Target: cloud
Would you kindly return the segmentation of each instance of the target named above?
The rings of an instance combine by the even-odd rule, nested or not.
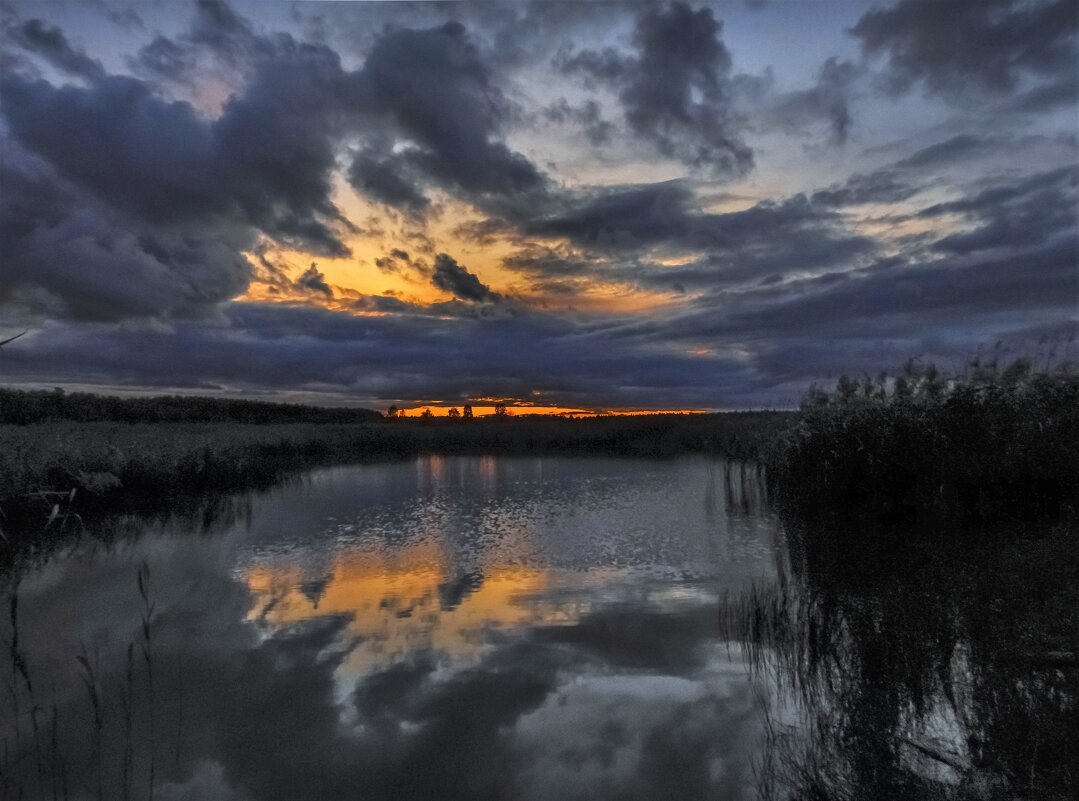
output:
[[[626,56],[611,48],[601,51],[585,50],[560,59],[561,71],[586,75],[591,80],[617,87],[627,125],[636,136],[651,143],[660,154],[723,177],[740,177],[753,168],[753,151],[742,139],[731,109],[731,56],[721,39],[722,24],[708,7],[695,10],[680,1],[665,7],[649,7],[637,17],[634,38],[635,56]]]
[[[423,216],[430,206],[429,200],[408,176],[412,169],[407,160],[393,155],[387,155],[381,158],[366,151],[357,151],[351,163],[348,173],[349,183],[361,193],[377,201],[417,216]]]
[[[455,297],[472,302],[497,301],[502,298],[499,294],[490,290],[479,278],[460,265],[451,257],[444,253],[438,253],[435,258],[434,268],[431,281],[434,286],[444,291],[452,293]]]
[[[894,203],[906,200],[919,192],[920,188],[909,184],[899,171],[892,169],[885,169],[867,174],[854,174],[843,183],[813,193],[811,197],[813,203],[833,207],[837,207],[875,203]],[[925,155],[923,150],[920,158],[939,158],[933,154]]]
[[[341,214],[330,199],[330,174],[335,165],[332,122],[332,91],[341,71],[335,55],[323,49],[296,44],[260,66],[245,92],[232,96],[217,121],[203,120],[188,103],[162,100],[147,83],[123,76],[106,76],[85,87],[68,85],[61,87],[12,75],[4,78],[2,108],[14,136],[26,147],[46,158],[60,174],[90,191],[111,206],[152,223],[163,224],[218,218],[253,226],[288,243],[304,246],[319,254],[341,256],[348,252],[329,225],[341,222]],[[95,151],[89,158],[84,147],[87,137],[96,143]],[[275,113],[283,106],[291,107],[293,115]]]
[[[531,232],[568,238],[593,247],[607,249],[636,248],[640,246],[687,236],[693,226],[687,207],[692,201],[692,192],[685,182],[672,181],[638,186],[618,187],[598,191],[558,216],[531,222]]]
[[[297,287],[307,291],[321,294],[332,298],[334,294],[332,288],[328,285],[322,272],[318,270],[316,264],[312,263],[296,281]]]
[[[1076,66],[1076,33],[1079,26],[1079,13],[1073,0],[948,0],[901,0],[893,6],[867,11],[851,30],[867,55],[887,58],[886,78],[891,91],[904,92],[921,83],[928,91],[953,97],[968,95],[973,87],[991,94],[1008,94],[1020,87],[1024,78],[1045,79],[1074,74]]]
[[[767,129],[774,126],[792,133],[803,133],[820,120],[826,121],[832,143],[839,145],[845,144],[849,136],[853,121],[850,103],[862,74],[861,68],[851,62],[830,56],[822,66],[812,88],[777,94],[772,97],[760,96],[752,98],[751,105],[761,103],[764,109],[755,112]]]
[[[850,230],[847,222],[831,207],[843,200],[852,201],[854,197],[825,196],[812,202],[800,194],[778,202],[764,201],[740,212],[706,213],[697,208],[694,193],[686,182],[675,181],[641,186],[615,187],[587,198],[560,215],[533,223],[532,234],[569,238],[577,246],[592,253],[622,258],[623,266],[606,274],[606,278],[634,282],[648,287],[684,291],[687,287],[712,289],[741,282],[774,279],[783,273],[825,267],[837,269],[870,256],[877,247],[874,241]],[[641,250],[693,257],[682,266],[670,267],[650,264]],[[568,272],[565,259],[529,262],[532,273],[546,263],[555,275]],[[635,263],[624,264],[626,253],[638,253]],[[569,259],[569,263],[580,265],[580,260]]]
[[[390,29],[376,40],[356,78],[356,98],[365,110],[388,121],[399,136],[413,145],[399,151],[395,164],[408,164],[416,173],[471,202],[480,202],[486,197],[541,191],[546,178],[523,155],[512,151],[496,137],[510,109],[479,51],[460,22],[451,22],[426,30]],[[406,194],[413,207],[416,196]]]
[[[211,228],[198,225],[156,225],[129,216],[62,180],[45,162],[8,143],[0,143],[4,157],[0,166],[0,246],[4,251],[5,267],[0,273],[0,303],[38,315],[99,320],[120,320],[130,317],[185,316],[208,309],[244,291],[251,271],[240,252],[254,243],[248,230],[227,225]]]
[[[62,5],[9,14],[2,38],[0,200],[0,314],[40,323],[55,343],[30,335],[4,357],[15,380],[161,386],[237,386],[254,393],[325,392],[335,397],[528,396],[537,387],[569,404],[718,406],[792,400],[803,385],[844,360],[886,368],[923,349],[952,354],[980,337],[1059,324],[1075,291],[1065,265],[1076,227],[1075,135],[1065,111],[1075,104],[1074,10],[1049,0],[934,3],[895,0],[870,12],[844,10],[845,16],[866,59],[851,59],[837,25],[828,38],[775,10],[730,21],[726,37],[715,9],[682,4],[356,5],[245,17],[220,2],[198,2],[186,27],[169,15],[143,30],[85,26],[84,13]],[[296,266],[347,256],[353,246],[372,264],[363,291],[328,284],[322,272],[275,266],[271,253],[299,250]],[[243,293],[253,277],[277,300],[334,295],[344,321],[230,301]],[[768,38],[750,60],[742,48],[745,19],[807,41],[790,59]],[[503,296],[446,253],[467,254],[505,268]],[[381,290],[407,282],[431,283],[452,299],[430,304]],[[925,92],[946,103],[868,92],[874,61],[897,94]],[[803,146],[822,131],[831,143],[866,139],[859,153]],[[355,204],[347,184],[378,210],[354,222],[342,210]],[[872,204],[897,204],[882,217]]]
[[[610,142],[615,126],[609,121],[602,119],[599,104],[594,100],[590,99],[585,101],[579,106],[573,106],[563,97],[542,109],[542,114],[547,120],[560,124],[573,123],[580,127],[591,145],[598,146]]]
[[[40,56],[57,69],[68,74],[88,79],[100,78],[104,73],[101,63],[72,46],[62,31],[57,27],[35,18],[30,19],[5,29],[8,37],[25,49]]]
[[[925,220],[949,214],[958,214],[976,222],[976,228],[946,236],[935,243],[934,248],[952,253],[968,253],[997,248],[1015,249],[1025,247],[1035,247],[1055,242],[1062,237],[1076,237],[1076,222],[1075,209],[1079,203],[1079,167],[1068,167],[1033,175],[1016,182],[991,187],[959,200],[936,204],[919,211],[918,216]]]
[[[959,161],[976,157],[992,151],[1001,141],[996,137],[972,134],[959,134],[941,142],[926,147],[893,165],[898,169],[913,170],[947,167]]]

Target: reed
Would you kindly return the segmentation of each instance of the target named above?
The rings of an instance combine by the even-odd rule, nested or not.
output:
[[[792,558],[776,586],[754,587],[739,599],[727,599],[720,612],[721,632],[745,649],[752,672],[771,691],[758,775],[762,798],[807,799],[980,801],[1009,798],[1073,799],[1079,778],[1079,743],[1072,733],[1079,727],[1079,650],[1074,611],[1079,600],[1079,545],[1066,524],[1040,529],[1021,524],[1012,535],[989,540],[976,547],[959,539],[911,549],[874,561],[852,560],[849,551],[807,553],[802,546],[822,539],[792,527]],[[776,715],[775,708],[798,714]]]
[[[1021,362],[1019,367],[948,378],[931,369],[907,371],[898,377],[859,380],[842,378],[833,394],[813,390],[806,398],[803,418],[776,442],[767,460],[773,488],[782,508],[802,519],[920,525],[922,532],[934,527],[969,528],[1009,520],[1057,520],[1076,515],[1079,503],[1079,401],[1079,373],[1068,368],[1049,374],[1034,374]]]
[[[144,560],[140,565],[137,576],[138,591],[142,602],[141,627],[142,639],[140,645],[147,677],[147,694],[149,729],[148,740],[148,800],[153,801],[155,784],[156,752],[156,722],[154,680],[154,666],[152,644],[153,621],[155,610],[155,604],[151,598],[150,587],[150,567]]]
[[[139,626],[122,655],[87,651],[85,645],[75,657],[73,679],[83,686],[82,698],[68,699],[58,694],[54,676],[52,695],[41,698],[40,676],[34,676],[26,659],[20,635],[19,596],[14,590],[9,596],[8,633],[4,639],[7,657],[3,678],[12,714],[0,716],[0,799],[69,799],[73,783],[76,797],[130,801],[143,791],[151,801],[159,789],[158,763],[159,739],[157,655],[154,648],[158,609],[153,595],[149,564],[141,562],[135,577],[140,605]],[[177,765],[182,729],[177,727]],[[71,737],[75,731],[86,735]]]

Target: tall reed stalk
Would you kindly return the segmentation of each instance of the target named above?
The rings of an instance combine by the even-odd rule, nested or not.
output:
[[[150,584],[150,567],[144,560],[140,566],[137,579],[138,587],[143,606],[141,619],[142,629],[141,649],[146,670],[147,680],[149,712],[149,765],[148,800],[153,801],[155,784],[156,754],[156,726],[154,680],[152,645],[152,626],[155,609],[155,604],[151,597]]]

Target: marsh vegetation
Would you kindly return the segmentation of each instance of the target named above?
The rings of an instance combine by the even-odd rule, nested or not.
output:
[[[750,592],[724,609],[725,631],[747,645],[756,675],[768,685],[783,688],[767,711],[768,726],[758,773],[764,799],[872,801],[876,799],[1071,799],[1079,782],[1079,556],[1073,528],[1011,530],[1009,539],[972,547],[956,543],[888,552],[823,552],[816,545],[822,533],[790,528],[790,561],[779,582]]]
[[[1074,515],[1079,503],[1079,372],[1069,368],[1050,373],[1031,373],[1029,362],[1022,360],[1001,371],[979,365],[964,376],[947,378],[932,368],[920,370],[911,365],[896,379],[840,379],[834,394],[814,390],[806,397],[800,421],[776,442],[767,461],[781,506],[799,519],[860,521],[883,524],[916,524],[922,530],[936,526],[964,529],[1011,520],[1051,520]]]
[[[413,457],[418,454],[563,454],[567,455],[667,457],[685,453],[704,453],[742,459],[758,457],[794,416],[786,412],[752,412],[710,415],[668,415],[582,419],[520,418],[424,421],[420,418],[347,425],[328,423],[295,424],[52,422],[23,425],[0,425],[0,508],[9,519],[23,522],[6,526],[9,535],[39,533],[54,510],[60,515],[95,516],[134,509],[151,510],[208,493],[221,493],[265,486],[315,465]]]
[[[761,795],[767,799],[869,801],[877,799],[1071,799],[1079,786],[1079,481],[1079,376],[1069,370],[1034,375],[1025,361],[1001,371],[978,366],[956,379],[911,367],[896,380],[841,380],[834,393],[810,392],[801,421],[780,439],[769,458],[771,490],[783,515],[787,543],[779,580],[726,605],[721,618],[729,635],[747,645],[756,674],[783,690],[770,706],[759,775]]]

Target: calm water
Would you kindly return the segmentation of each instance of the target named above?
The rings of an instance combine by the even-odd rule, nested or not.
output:
[[[18,577],[18,651],[27,671],[6,656],[7,719],[1,757],[10,791],[20,782],[40,798],[144,798],[152,769],[157,799],[676,799],[752,797],[768,683],[750,680],[740,648],[720,637],[719,610],[723,599],[776,580],[778,523],[762,509],[757,486],[721,461],[696,458],[662,462],[593,459],[425,457],[416,461],[319,470],[299,482],[246,498],[244,515],[197,532],[191,524],[148,525],[135,537],[81,543]]]

